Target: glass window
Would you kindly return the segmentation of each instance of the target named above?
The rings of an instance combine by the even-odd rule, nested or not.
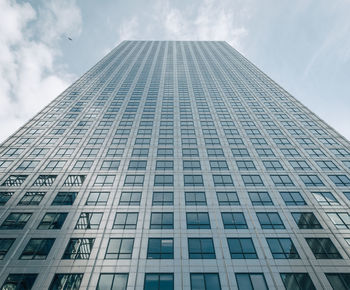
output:
[[[291,239],[289,238],[266,238],[267,242],[271,252],[274,259],[300,259],[300,257]]]
[[[46,193],[47,192],[26,192],[25,194],[19,202],[18,205],[39,205],[41,201],[44,197]]]
[[[91,238],[71,238],[67,245],[67,246],[63,255],[62,259],[71,259],[75,260],[80,259],[89,259],[90,255],[95,239]]]
[[[248,192],[248,194],[252,203],[252,205],[261,205],[265,206],[272,205],[274,204],[268,192],[257,192],[253,191],[255,192]]]
[[[144,290],[173,290],[174,288],[174,275],[171,273],[146,273],[145,276],[144,286]]]
[[[70,186],[68,187],[77,186],[82,186],[83,183],[86,177],[86,175],[69,175],[66,179],[63,185],[64,186]]]
[[[348,176],[344,175],[329,175],[329,177],[336,186],[341,187],[346,187],[350,186],[350,180]]]
[[[214,186],[234,186],[233,180],[231,176],[232,175],[212,175],[213,179]]]
[[[171,148],[158,148],[157,151],[157,157],[173,157],[174,155],[174,150]]]
[[[144,180],[144,175],[126,175],[124,182],[124,186],[143,186]]]
[[[272,180],[276,187],[277,186],[294,186],[294,184],[290,177],[287,175],[270,175],[270,176]]]
[[[129,163],[128,170],[145,170],[147,165],[147,161],[145,160],[131,160]]]
[[[294,160],[290,160],[289,162],[295,171],[296,170],[311,170],[311,168],[307,162],[306,161]]]
[[[250,155],[247,149],[243,148],[235,148],[231,149],[231,150],[233,157],[250,157]]]
[[[278,160],[274,160],[270,161],[262,161],[264,166],[267,169],[265,170],[271,171],[284,170],[283,166],[281,164]]]
[[[300,229],[322,229],[322,227],[321,225],[314,214],[311,212],[293,212],[292,215],[295,221],[299,228]]]
[[[227,240],[232,260],[233,259],[258,259],[258,258],[254,244],[251,238],[228,238]]]
[[[112,229],[136,229],[137,226],[138,214],[137,212],[117,212],[115,216],[115,217]]]
[[[350,281],[350,273],[327,273],[325,274],[329,282],[334,290],[345,290],[349,289]]]
[[[63,225],[68,214],[69,213],[64,213],[60,212],[60,213],[59,213],[50,212],[46,213],[39,224],[37,229],[42,229],[46,230],[51,229],[61,229]]]
[[[344,212],[334,212],[332,213],[327,213],[328,216],[331,220],[337,229],[350,229],[350,216],[348,213]]]
[[[1,238],[0,241],[0,260],[3,260],[10,249],[15,240],[14,238]]]
[[[172,170],[174,169],[174,165],[172,160],[157,160],[156,163],[156,170]]]
[[[13,187],[17,186],[21,186],[24,182],[28,176],[29,175],[11,175],[0,185],[2,186]]]
[[[322,186],[324,186],[324,184],[321,180],[317,175],[299,175],[300,178],[307,187]]]
[[[0,192],[0,206],[2,206],[6,204],[7,202],[11,197],[14,193],[15,192],[9,192],[5,191],[7,192]]]
[[[241,212],[223,212],[221,213],[223,224],[225,229],[247,229],[248,227],[243,213]]]
[[[106,205],[108,200],[109,194],[109,192],[90,192],[87,200],[85,204],[85,205],[89,205],[102,206]]]
[[[189,259],[216,259],[215,251],[214,246],[213,239],[211,238],[188,238]]]
[[[183,170],[201,170],[201,166],[200,161],[196,160],[184,160],[183,163]]]
[[[185,157],[199,157],[199,152],[197,148],[185,148],[183,149],[182,150],[182,156]]]
[[[331,239],[327,238],[306,238],[306,240],[316,259],[342,259],[342,257],[332,242]]]
[[[55,206],[58,205],[72,205],[74,202],[78,193],[76,192],[58,192],[58,193],[53,201],[51,205]]]
[[[42,260],[46,259],[52,247],[55,240],[55,239],[52,238],[48,239],[40,239],[34,238],[29,240],[29,241],[25,247],[19,259],[26,260]]]
[[[217,198],[219,205],[240,205],[240,202],[238,196],[236,192],[216,192],[217,196]]]
[[[149,149],[147,148],[134,148],[131,155],[133,157],[148,157],[149,151]]]
[[[257,215],[257,216],[262,229],[285,229],[285,227],[281,219],[279,214],[275,212],[260,212],[255,214]]]
[[[57,175],[39,175],[39,176],[33,184],[32,186],[52,186],[53,183],[57,177]]]
[[[257,148],[256,150],[258,155],[260,156],[258,157],[275,157],[275,155],[273,151],[271,150],[273,149],[265,148]]]
[[[188,212],[186,213],[187,229],[209,229],[211,228],[210,224],[209,215],[207,212]]]
[[[126,273],[102,273],[100,275],[97,287],[97,290],[111,290],[115,289],[120,290],[126,290],[127,288],[128,278],[128,274]]]
[[[157,205],[166,206],[170,206],[174,204],[174,193],[172,192],[153,192],[153,194],[152,205],[157,206]]]
[[[241,161],[236,161],[236,162],[238,169],[242,171],[246,170],[250,171],[248,170],[256,170],[256,168],[254,162],[249,160],[239,160]]]
[[[187,186],[204,186],[203,178],[202,175],[184,175],[184,185]]]
[[[218,273],[192,273],[190,274],[191,286],[191,290],[210,290],[212,289],[221,290],[219,275]]]
[[[30,218],[32,214],[33,213],[10,213],[4,221],[0,227],[0,229],[9,229],[13,230],[18,229],[23,229]]]
[[[103,162],[101,166],[101,170],[118,170],[120,163],[120,161],[118,160],[107,160],[103,161]]]
[[[105,259],[131,259],[133,250],[134,240],[133,238],[110,238],[108,244],[105,256]]]
[[[154,180],[154,186],[173,186],[174,184],[174,176],[172,175],[155,175]]]
[[[222,149],[220,148],[209,148],[208,147],[207,152],[208,157],[224,157],[224,153]]]
[[[229,168],[227,162],[224,160],[211,160],[210,162],[209,160],[211,170],[229,170]]]
[[[341,204],[338,201],[331,192],[312,192],[312,193],[317,201],[321,206],[332,206]]]
[[[336,165],[336,164],[329,160],[330,161],[316,161],[316,163],[322,170],[327,171],[327,170],[331,171],[335,170],[339,170],[339,169]]]
[[[122,192],[121,195],[119,202],[119,205],[140,205],[141,199],[141,192]]]
[[[293,192],[287,191],[289,192],[280,192],[280,194],[282,198],[287,206],[300,206],[307,205],[307,204],[304,199],[300,193],[301,192]]]
[[[83,277],[83,274],[55,274],[54,278],[53,279],[49,288],[49,290],[64,289],[74,290],[78,290],[80,287],[81,282]]]
[[[9,289],[26,289],[30,290],[33,286],[38,274],[9,274],[6,279],[1,289],[5,290]]]
[[[287,290],[302,290],[306,289],[309,290],[316,290],[316,289],[308,273],[280,273],[281,278],[286,289]]]
[[[106,186],[112,186],[114,182],[116,176],[114,175],[97,175],[96,180],[95,178],[94,186],[98,186],[102,187]]]
[[[185,204],[188,205],[207,205],[206,199],[205,192],[185,192]]]
[[[258,175],[241,175],[242,179],[246,187],[247,186],[264,186],[264,184],[260,176]]]
[[[87,212],[82,212],[80,215],[80,216],[75,227],[75,229],[98,229],[103,215],[103,213]]]
[[[73,168],[73,170],[90,170],[93,164],[93,161],[85,160],[78,160],[75,164]]]
[[[171,238],[149,238],[148,243],[147,255],[147,259],[173,259],[174,254],[174,250],[173,239]]]
[[[171,212],[152,212],[151,215],[150,225],[150,229],[173,229],[174,227],[174,220],[173,213]]]
[[[238,289],[241,290],[252,290],[256,289],[263,290],[268,290],[268,289],[265,278],[263,273],[236,273],[235,275],[237,283]]]

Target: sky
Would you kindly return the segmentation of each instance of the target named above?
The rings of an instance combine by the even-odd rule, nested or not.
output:
[[[11,0],[0,0],[0,142],[4,141],[106,54],[123,40],[224,40],[230,44],[346,138],[350,139],[350,0],[263,0],[146,0],[33,0],[29,1]]]

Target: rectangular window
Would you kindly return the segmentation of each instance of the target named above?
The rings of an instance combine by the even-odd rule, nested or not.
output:
[[[149,149],[147,148],[134,148],[131,155],[133,157],[148,157],[149,151]]]
[[[224,153],[222,149],[220,148],[213,148],[209,149],[208,147],[207,152],[208,157],[224,157]]]
[[[215,250],[213,240],[212,238],[188,238],[188,243],[189,259],[216,259]]]
[[[231,149],[231,150],[233,157],[250,157],[250,155],[247,149],[243,148],[235,148]]]
[[[279,214],[276,212],[260,212],[256,214],[262,229],[285,229],[285,227],[281,219]]]
[[[78,160],[75,164],[73,168],[73,170],[90,170],[93,164],[93,161],[83,160]]]
[[[172,192],[153,192],[153,194],[152,205],[157,206],[170,206],[174,204],[174,193]]]
[[[185,192],[185,204],[188,205],[194,205],[196,206],[207,205],[206,196],[205,197],[205,192]]]
[[[124,150],[123,148],[109,148],[106,154],[106,157],[119,157],[123,156]]]
[[[260,156],[258,157],[275,157],[275,155],[273,151],[271,150],[273,149],[265,148],[257,148],[256,150],[258,155]]]
[[[219,275],[218,273],[192,273],[190,274],[191,286],[191,290],[213,290],[211,289],[221,290]]]
[[[307,205],[307,204],[304,199],[300,193],[301,192],[293,192],[287,191],[289,192],[280,192],[280,194],[282,198],[287,206],[300,206]]]
[[[113,229],[136,229],[137,226],[138,214],[137,212],[117,212],[115,216],[114,222],[113,225]]]
[[[134,238],[110,238],[108,244],[105,256],[105,259],[131,259],[132,255],[134,242]]]
[[[300,257],[291,239],[289,238],[266,238],[267,242],[271,252],[274,259],[300,259]]]
[[[333,206],[341,204],[338,201],[331,192],[312,192],[312,193],[317,201],[321,206]]]
[[[25,274],[21,273],[23,274],[9,274],[6,279],[3,285],[2,284],[2,289],[6,290],[9,289],[32,289],[33,286],[38,275],[39,274]]]
[[[231,255],[231,259],[258,259],[258,256],[253,242],[251,238],[229,238],[227,239],[229,250]]]
[[[13,187],[17,186],[21,186],[24,182],[28,176],[29,175],[10,175],[2,184],[1,186]]]
[[[293,169],[296,170],[311,170],[311,168],[307,162],[306,161],[294,160],[290,160],[289,162]]]
[[[198,149],[194,148],[186,148],[182,149],[182,156],[185,157],[199,157],[199,153]]]
[[[156,170],[172,170],[174,169],[174,165],[172,160],[157,160],[156,163]]]
[[[57,170],[62,170],[66,162],[67,161],[51,160],[47,165],[45,168],[45,170],[52,170],[50,171]]]
[[[243,213],[241,212],[223,212],[221,213],[223,224],[225,229],[247,229],[248,227]]]
[[[25,194],[19,202],[18,205],[39,205],[42,200],[44,197],[46,193],[47,192],[26,192]]]
[[[114,175],[97,175],[96,180],[95,178],[94,186],[105,187],[103,186],[109,187],[107,186],[112,186],[114,182],[116,176]]]
[[[174,176],[172,175],[155,175],[154,180],[154,186],[173,186],[174,184]]]
[[[252,203],[252,205],[257,206],[265,206],[274,205],[273,201],[272,201],[270,196],[268,192],[248,192],[248,194]]]
[[[173,213],[171,212],[152,212],[151,215],[150,225],[150,229],[173,229],[174,227],[174,220]]]
[[[336,212],[331,213],[327,213],[328,216],[337,229],[350,229],[350,216],[348,213],[344,212]]]
[[[232,175],[212,175],[214,186],[234,186],[233,180],[231,176]]]
[[[286,289],[287,290],[301,289],[316,290],[316,289],[308,273],[280,273],[281,278]],[[335,289],[337,288],[332,287]]]
[[[229,168],[227,162],[224,160],[210,160],[209,163],[210,163],[210,167],[212,171],[219,170],[219,171],[222,170],[229,170]]]
[[[103,213],[81,212],[80,216],[75,227],[75,229],[98,229],[103,215]]]
[[[328,175],[328,176],[337,187],[349,187],[350,185],[350,178],[346,175]]]
[[[63,186],[70,186],[68,187],[77,186],[82,186],[83,183],[86,177],[86,175],[69,175],[66,179],[64,183],[63,182]]]
[[[95,239],[93,238],[71,238],[68,244],[62,257],[62,259],[70,259],[74,260],[83,259],[89,259],[91,252]]]
[[[315,213],[309,212],[292,212],[293,219],[294,219],[300,230],[301,229],[322,229],[322,227],[321,225],[314,214]]]
[[[101,273],[98,282],[97,289],[111,290],[114,289],[123,290],[127,290],[128,278],[128,274],[126,273]]]
[[[217,199],[220,206],[231,205],[240,205],[240,202],[238,196],[236,192],[216,192],[217,196]]]
[[[317,175],[299,175],[300,179],[302,180],[305,185],[305,186],[310,187],[325,186],[323,182],[321,180]]]
[[[49,212],[45,214],[37,228],[38,229],[40,230],[61,229],[63,225],[68,214],[68,213]]]
[[[184,175],[184,186],[204,186],[203,178],[202,175]]]
[[[174,254],[174,250],[173,239],[171,238],[149,238],[148,240],[147,259],[173,259]]]
[[[126,175],[124,182],[124,186],[143,186],[144,180],[144,175]]]
[[[134,205],[132,206],[140,205],[141,199],[141,192],[122,192],[121,195],[119,203],[119,205]]]
[[[174,290],[174,274],[170,273],[145,273],[144,290]]]
[[[28,161],[24,161],[15,169],[18,170],[24,171],[27,170],[34,170],[34,169],[39,163],[39,161],[27,160]]]
[[[187,229],[209,229],[211,228],[210,224],[209,215],[207,212],[188,212],[186,213]]]
[[[106,205],[108,200],[109,194],[109,192],[90,192],[87,200],[85,204],[85,205],[89,205],[102,206]]]
[[[236,273],[235,275],[238,287],[239,290],[252,290],[256,289],[263,290],[268,290],[268,289],[265,278],[263,273]]]
[[[4,229],[17,230],[23,229],[30,218],[32,214],[33,213],[10,213],[4,221],[0,227],[0,229]]]
[[[101,170],[118,170],[120,163],[120,161],[118,160],[107,160],[103,161],[103,162],[101,166]]]
[[[199,160],[184,160],[183,163],[183,170],[201,170],[201,165]]]
[[[264,186],[264,184],[260,176],[258,175],[243,175],[241,176],[245,186]]]
[[[171,148],[158,148],[157,151],[157,157],[173,157],[174,155],[174,150]]]
[[[25,247],[19,259],[24,260],[45,260],[47,257],[50,251],[55,240],[55,239],[51,238],[47,239],[43,239],[31,238]]]
[[[239,160],[241,161],[236,161],[237,166],[240,171],[245,171],[256,170],[256,168],[254,162],[250,160]]]
[[[308,244],[316,259],[342,259],[342,257],[333,243],[330,238],[306,238],[306,241]]]
[[[329,170],[327,171],[339,170],[339,169],[333,162],[333,161],[328,160],[330,161],[316,161],[316,164],[323,170],[325,171]]]
[[[349,287],[350,273],[325,273],[326,276],[333,289],[346,289]]]
[[[15,240],[14,238],[1,238],[0,241],[0,260],[3,260],[10,249]]]
[[[147,165],[147,161],[143,160],[131,160],[129,163],[128,170],[145,170]]]
[[[295,186],[293,182],[289,176],[287,175],[270,175],[270,176],[272,180],[276,187],[277,186]]]
[[[53,201],[51,205],[55,206],[60,205],[72,205],[74,202],[78,193],[76,192],[58,192],[58,193]]]
[[[14,192],[10,192],[6,191],[7,192],[0,192],[0,206],[2,206],[6,204],[7,202],[11,197],[12,195],[13,197]]]

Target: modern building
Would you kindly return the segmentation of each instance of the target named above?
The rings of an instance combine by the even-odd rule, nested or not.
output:
[[[348,141],[263,73],[225,42],[157,41],[124,41],[0,146],[0,283],[1,289],[209,289],[350,289],[350,146]]]

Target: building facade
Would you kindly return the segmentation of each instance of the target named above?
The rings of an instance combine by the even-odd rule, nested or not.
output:
[[[124,41],[1,145],[0,152],[0,283],[4,289],[276,289],[349,289],[350,277],[350,149],[349,142],[253,65],[225,42]]]

